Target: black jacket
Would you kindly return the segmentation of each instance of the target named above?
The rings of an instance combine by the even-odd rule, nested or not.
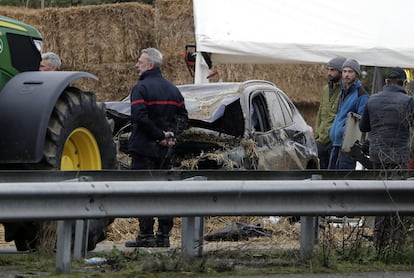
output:
[[[152,157],[162,158],[168,153],[168,148],[157,143],[165,138],[163,131],[172,131],[177,137],[183,130],[187,128],[188,120],[188,114],[185,106],[184,99],[177,87],[163,77],[159,68],[144,72],[140,77],[140,81],[134,86],[130,97],[131,103],[131,111],[132,133],[129,140],[129,151],[134,154]]]
[[[413,123],[414,105],[414,99],[406,94],[402,87],[394,85],[384,86],[383,91],[370,97],[366,106],[359,125],[362,132],[369,132],[370,150],[369,149],[370,159],[372,162],[384,165],[397,165],[404,166],[408,162],[410,153],[409,149],[410,131],[410,127]]]

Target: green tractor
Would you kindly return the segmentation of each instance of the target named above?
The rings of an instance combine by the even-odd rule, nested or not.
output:
[[[0,170],[38,169],[49,170],[68,170],[75,171],[90,170],[113,169],[117,168],[116,149],[111,129],[105,115],[105,107],[103,103],[97,103],[93,93],[84,91],[71,85],[75,81],[81,78],[87,78],[98,79],[94,75],[85,72],[67,71],[39,72],[39,66],[41,59],[42,36],[36,29],[31,26],[6,17],[0,16],[0,127],[2,131],[0,138]],[[39,233],[42,228],[40,222],[9,222],[3,223],[5,230],[5,241],[14,241],[18,250],[36,249],[39,239]],[[90,226],[106,226],[107,220],[97,220]]]

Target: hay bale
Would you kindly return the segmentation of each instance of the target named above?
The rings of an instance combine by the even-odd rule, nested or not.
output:
[[[76,70],[88,72],[95,75],[99,78],[99,82],[92,79],[84,78],[74,82],[74,85],[85,91],[93,91],[96,95],[97,101],[113,101],[120,100],[129,95],[133,87],[136,83],[138,79],[138,74],[134,66],[136,63],[105,63],[107,64],[85,65],[79,66]]]
[[[162,0],[157,0],[155,3],[154,19],[155,23],[154,25],[155,45],[164,55],[164,64],[162,68],[164,76],[177,85],[193,83],[193,79],[188,72],[184,59],[184,50],[186,44],[195,42],[192,0],[182,0],[178,1]]]
[[[7,17],[20,21],[38,28],[40,24],[40,17],[39,10],[35,9],[25,8],[20,8],[9,6],[0,6],[0,14]]]
[[[54,14],[47,23],[49,31],[55,28],[59,31],[49,38],[46,33],[45,38],[45,42],[51,41],[57,45],[58,52],[66,65],[75,68],[93,64],[116,63],[120,63],[133,62],[139,55],[140,48],[149,46],[153,43],[151,32],[153,28],[153,11],[151,6],[137,3],[128,3],[122,5],[118,4],[91,6],[84,6],[71,8],[57,9],[48,9],[43,13]],[[45,44],[46,49],[52,48],[53,44]],[[107,76],[111,75],[110,71]]]
[[[326,73],[325,66],[321,64],[289,64],[275,65],[253,64],[234,64],[232,65],[213,65],[214,69],[218,74],[213,78],[212,82],[223,81],[244,81],[250,79],[258,79],[270,81],[274,83],[290,97],[293,102],[311,105],[319,104],[319,101],[322,88],[326,83]]]

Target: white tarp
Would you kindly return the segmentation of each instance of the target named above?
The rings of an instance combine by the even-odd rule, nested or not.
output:
[[[412,19],[414,4],[412,0],[375,1],[361,0],[350,0],[342,2],[325,0],[193,0],[197,51],[211,52],[213,63],[325,63],[334,56],[340,55],[358,60],[361,65],[390,67],[397,66],[408,68],[414,68],[414,31]]]

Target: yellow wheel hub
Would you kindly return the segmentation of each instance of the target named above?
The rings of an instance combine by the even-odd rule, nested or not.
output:
[[[100,151],[97,143],[92,133],[88,129],[84,128],[77,128],[69,135],[65,143],[63,150],[60,168],[62,170],[70,171],[71,170],[101,170],[102,168]]]

